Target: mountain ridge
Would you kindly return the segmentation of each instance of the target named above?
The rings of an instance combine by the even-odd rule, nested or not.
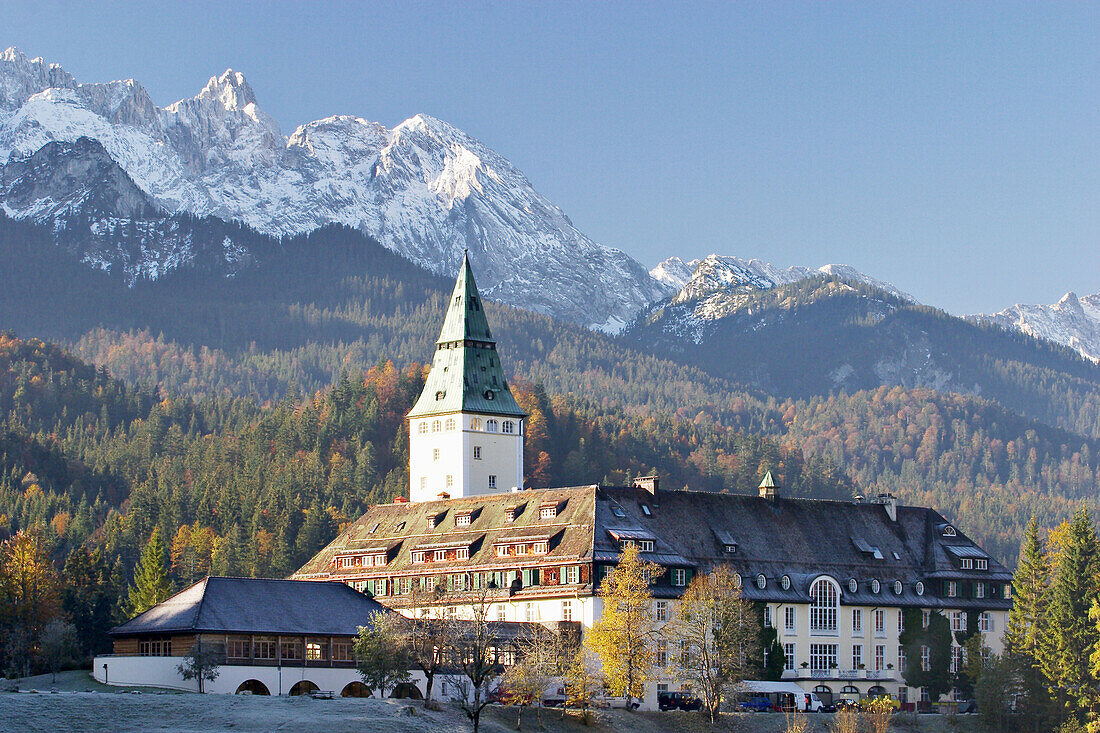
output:
[[[93,138],[165,215],[185,213],[238,220],[263,233],[280,236],[301,234],[331,223],[355,227],[418,264],[439,273],[449,272],[467,248],[489,297],[606,331],[619,331],[639,309],[666,293],[644,268],[624,252],[595,243],[576,228],[564,213],[536,190],[516,167],[485,145],[452,125],[425,114],[417,114],[392,128],[347,114],[306,123],[284,137],[277,123],[261,109],[244,74],[231,69],[210,79],[196,96],[158,108],[141,85],[133,80],[83,85],[59,67],[10,48],[0,55],[0,161],[23,160],[51,142],[75,143],[81,137]],[[38,214],[42,207],[3,201],[6,213],[17,218]]]

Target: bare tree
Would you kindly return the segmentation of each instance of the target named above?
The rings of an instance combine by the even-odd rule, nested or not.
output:
[[[567,698],[564,706],[581,709],[583,723],[588,726],[591,721],[591,710],[597,698],[603,691],[605,682],[598,657],[589,649],[582,647],[575,650],[571,656],[565,669],[565,677]]]
[[[460,630],[456,635],[455,656],[464,676],[462,708],[472,722],[474,732],[478,733],[481,713],[491,700],[489,693],[491,683],[500,676],[503,668],[500,659],[500,647],[502,642],[493,624],[489,621],[490,589],[486,588],[476,592],[470,606],[471,620],[461,623]]]
[[[40,637],[39,643],[41,656],[46,663],[52,674],[52,681],[56,683],[57,673],[64,665],[73,661],[76,657],[78,650],[78,646],[76,630],[72,624],[60,619],[55,619],[46,625]]]
[[[209,681],[214,681],[220,674],[219,666],[224,662],[224,650],[218,645],[208,642],[200,641],[193,645],[188,653],[177,667],[179,674],[186,680],[194,679],[198,680],[200,694],[204,692],[204,682]]]
[[[504,673],[502,682],[509,693],[505,703],[517,707],[517,730],[522,726],[522,708],[531,705],[535,706],[538,725],[542,726],[541,712],[543,695],[554,679],[563,676],[571,646],[561,633],[543,626],[535,626],[515,642],[516,661]]]
[[[453,619],[423,617],[408,620],[403,626],[403,642],[408,654],[410,665],[421,671],[426,677],[424,703],[425,708],[431,708],[435,677],[449,665],[456,634],[456,625]],[[439,595],[434,593],[415,604],[427,606],[438,602]]]
[[[727,568],[722,567],[706,575],[697,575],[683,594],[674,619],[665,628],[665,635],[683,650],[678,660],[678,675],[691,682],[700,693],[712,723],[717,722],[719,709],[723,696],[745,677],[759,655],[759,626],[751,603],[743,599],[736,579]]]

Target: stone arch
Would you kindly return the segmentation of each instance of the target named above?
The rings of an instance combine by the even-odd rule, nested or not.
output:
[[[814,687],[813,691],[818,697],[824,705],[831,705],[833,701],[833,694],[831,688],[828,686],[823,684],[819,684]]]
[[[415,684],[406,682],[398,684],[392,689],[389,697],[399,699],[408,699],[419,700],[423,699],[423,695],[419,689]]]
[[[309,680],[301,680],[293,685],[288,693],[291,696],[307,695],[319,689],[319,688],[316,684]]]
[[[353,681],[345,686],[341,692],[341,697],[371,697],[373,694],[372,690],[363,683],[358,681]]]
[[[240,684],[234,694],[244,694],[269,696],[270,692],[267,686],[259,680],[253,679],[248,679]]]
[[[886,688],[880,685],[875,685],[868,689],[867,696],[870,698],[884,696],[888,694]]]
[[[859,702],[861,695],[857,687],[849,684],[844,686],[841,690],[839,696],[844,699],[854,702]]]

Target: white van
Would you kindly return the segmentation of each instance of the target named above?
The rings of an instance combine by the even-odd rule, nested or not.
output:
[[[767,697],[777,709],[797,710],[803,712],[820,712],[824,705],[815,693],[806,691],[793,682],[747,680],[738,685],[737,694]]]

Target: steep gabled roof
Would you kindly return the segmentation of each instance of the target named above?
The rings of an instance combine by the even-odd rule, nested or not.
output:
[[[421,395],[407,417],[418,417],[459,412],[469,412],[502,416],[525,417],[526,413],[519,407],[509,389],[470,266],[468,256],[464,255],[463,263],[448,305],[444,323],[437,341],[432,366]]]
[[[113,636],[200,632],[303,635],[356,635],[360,626],[367,625],[374,612],[390,612],[372,599],[342,583],[336,582],[217,577],[207,577],[110,631]]]

